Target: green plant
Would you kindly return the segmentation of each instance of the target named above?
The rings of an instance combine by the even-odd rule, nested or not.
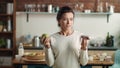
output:
[[[1,21],[0,22],[0,33],[2,31],[4,23]]]
[[[0,25],[3,25],[3,23],[4,22],[0,21]]]
[[[6,42],[5,39],[1,38],[0,39],[0,47],[5,47],[6,46]]]

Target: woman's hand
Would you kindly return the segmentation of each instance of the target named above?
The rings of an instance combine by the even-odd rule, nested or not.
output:
[[[87,46],[87,42],[89,39],[89,37],[85,36],[81,36],[82,41],[81,44],[81,49],[86,50]]]
[[[41,45],[42,43],[46,48],[50,48],[51,47],[50,44],[50,37],[49,37],[45,34],[43,34],[40,38]]]

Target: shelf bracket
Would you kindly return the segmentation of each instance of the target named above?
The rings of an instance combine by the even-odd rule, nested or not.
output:
[[[109,14],[107,14],[107,24],[109,21]]]
[[[29,22],[29,13],[26,13],[27,18],[27,22]]]
[[[112,13],[108,13],[110,14],[107,14],[107,24],[109,22],[109,18]]]

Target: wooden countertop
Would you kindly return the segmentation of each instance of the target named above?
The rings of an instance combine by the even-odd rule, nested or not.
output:
[[[33,61],[35,60],[31,61],[33,60],[27,60],[24,58],[23,58],[19,61],[18,61],[15,59],[13,59],[13,63],[14,65],[18,64],[22,65],[35,64],[46,64],[46,61],[44,60],[39,60]],[[111,61],[105,61],[93,60],[94,61],[89,61],[87,65],[97,65],[95,66],[100,65],[111,65],[115,62]]]
[[[46,64],[46,61],[44,60],[35,60],[37,61],[33,60],[27,60],[24,58],[23,58],[19,61],[15,59],[13,59],[13,64],[20,64],[24,65],[31,64]]]
[[[105,61],[93,60],[94,61],[90,61],[89,60],[88,65],[111,65],[115,63],[111,60],[112,61]]]

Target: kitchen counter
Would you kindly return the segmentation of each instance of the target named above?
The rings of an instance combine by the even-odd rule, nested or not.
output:
[[[30,60],[25,60],[27,59],[23,58],[19,61],[18,61],[15,59],[13,59],[14,68],[15,68],[19,67],[20,68],[19,64],[20,65],[39,65],[46,64],[46,61],[44,60],[37,61],[39,60],[34,61]],[[102,68],[107,68],[113,64],[114,62],[112,60],[108,62],[109,61],[105,61],[93,60],[94,61],[89,61],[87,65],[88,66],[102,66]],[[16,66],[17,66],[18,67],[16,67]]]

